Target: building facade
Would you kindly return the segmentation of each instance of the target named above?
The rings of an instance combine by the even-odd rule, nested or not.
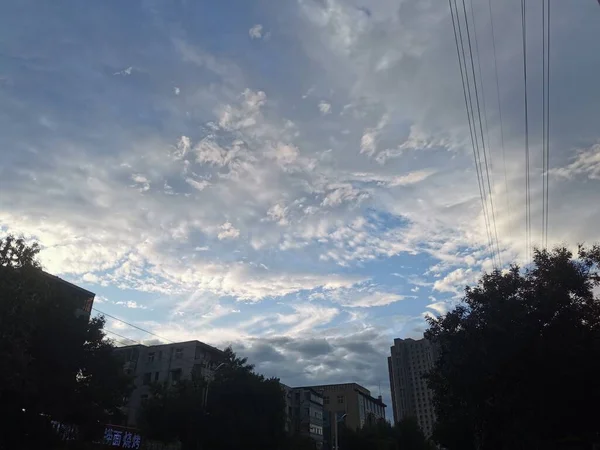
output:
[[[297,434],[309,437],[314,440],[318,449],[323,448],[324,435],[323,424],[323,397],[321,393],[311,388],[301,387],[292,388],[282,384],[286,402],[286,431],[290,434]]]
[[[391,354],[388,358],[388,364],[394,419],[395,424],[407,417],[414,417],[427,437],[431,436],[435,419],[432,397],[432,393],[429,389],[423,375],[433,367],[436,355],[434,346],[426,339],[415,340],[410,339],[395,339],[394,344],[391,348]]]
[[[370,391],[357,383],[343,383],[326,385],[310,386],[311,389],[322,394],[323,398],[324,420],[323,419],[324,439],[324,448],[329,449],[333,449],[335,440],[336,422],[343,422],[346,427],[356,430],[371,422],[375,422],[380,419],[385,420],[385,410],[386,406],[383,402],[380,396],[378,398],[372,397]]]
[[[209,379],[213,376],[214,370],[223,359],[223,351],[199,341],[188,341],[179,343],[147,346],[139,344],[115,348],[115,352],[123,359],[125,373],[133,376],[135,387],[129,398],[125,410],[128,426],[135,426],[137,422],[137,416],[143,400],[147,398],[150,392],[150,384],[155,383],[175,383],[183,379],[189,379],[194,372]]]
[[[42,276],[47,280],[52,289],[56,290],[58,297],[67,297],[73,299],[77,306],[75,313],[76,317],[90,317],[95,297],[94,293],[69,282],[47,272],[41,271]]]

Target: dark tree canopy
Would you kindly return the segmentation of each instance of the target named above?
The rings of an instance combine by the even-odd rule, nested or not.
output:
[[[246,359],[237,357],[230,347],[224,351],[224,363],[215,374],[213,380],[205,380],[198,376],[194,376],[189,380],[182,380],[174,385],[157,384],[153,386],[152,395],[143,405],[140,416],[140,424],[146,436],[168,442],[179,440],[184,450],[190,449],[207,448],[215,449],[254,448],[278,450],[285,444],[284,421],[285,403],[281,386],[278,379],[267,379],[256,373]]]
[[[104,319],[78,315],[79,301],[67,295],[53,279],[42,272],[35,257],[39,249],[36,245],[27,246],[23,240],[10,237],[0,240],[0,357],[4,367],[0,372],[0,408],[3,418],[9,418],[2,424],[13,432],[0,434],[0,448],[13,448],[6,442],[13,439],[20,444],[17,448],[27,448],[27,439],[38,439],[48,448],[47,436],[36,430],[36,423],[43,427],[43,417],[67,424],[78,425],[83,435],[118,415],[123,399],[129,391],[130,380],[122,374],[122,367],[113,354],[113,347],[103,333]]]
[[[433,445],[428,441],[418,425],[417,420],[409,416],[393,426],[385,420],[381,420],[371,423],[367,423],[360,429],[355,431],[347,428],[341,424],[340,428],[340,436],[339,445],[341,450],[433,450]]]
[[[437,319],[431,319],[426,336],[439,346],[439,358],[429,376],[429,383],[434,392],[437,423],[434,437],[448,449],[563,449],[592,448],[592,443],[597,442],[600,429],[600,412],[596,406],[600,398],[600,302],[593,292],[599,285],[600,247],[580,248],[577,257],[563,247],[550,251],[536,251],[532,266],[524,270],[514,266],[505,272],[496,271],[483,276],[477,286],[466,289],[463,302],[452,311]]]

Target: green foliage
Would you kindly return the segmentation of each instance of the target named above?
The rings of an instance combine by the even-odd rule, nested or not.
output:
[[[590,249],[580,248],[577,259],[567,249],[558,248],[551,252],[536,251],[532,267],[524,271],[515,266],[503,273],[497,271],[483,276],[477,286],[466,289],[464,301],[445,316],[431,320],[426,336],[439,346],[439,358],[429,376],[429,384],[434,393],[437,424],[434,436],[437,441],[450,450],[458,449],[591,448],[596,439],[600,414],[594,406],[600,399],[600,384],[595,381],[600,372],[600,304],[594,293],[599,284],[600,247],[595,246]]]
[[[44,448],[50,448],[47,435],[49,419],[79,426],[83,435],[93,431],[99,422],[104,423],[117,417],[123,398],[129,391],[130,380],[122,374],[120,362],[114,357],[112,344],[106,340],[103,331],[104,321],[101,317],[90,320],[85,316],[77,316],[76,311],[81,305],[51,277],[43,273],[35,257],[39,249],[36,245],[26,246],[22,240],[10,237],[0,240],[0,358],[3,362],[3,368],[0,372],[0,412],[9,421],[2,423],[13,432],[0,434],[0,448],[13,438],[20,443],[18,448],[27,448],[27,439],[44,441]]]
[[[35,243],[28,245],[22,236],[18,238],[10,234],[1,240],[0,238],[0,267],[9,267],[18,268],[25,267],[42,268],[37,260],[37,256],[40,250],[39,244]]]
[[[284,432],[284,412],[285,404],[282,389],[277,379],[265,379],[262,375],[256,374],[245,358],[238,358],[229,347],[224,353],[224,361],[211,382],[195,375],[191,380],[182,380],[173,386],[161,385],[154,386],[151,397],[144,403],[140,416],[140,426],[149,437],[165,441],[180,440],[184,450],[204,448],[221,449],[244,448],[251,441],[253,448],[278,450],[283,446],[286,438]]]

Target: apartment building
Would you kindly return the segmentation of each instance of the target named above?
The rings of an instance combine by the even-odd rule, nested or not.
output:
[[[315,441],[317,449],[322,449],[324,438],[323,421],[323,397],[321,393],[311,388],[303,387],[299,387],[293,388],[282,384],[286,402],[286,431],[291,434],[300,434],[311,438]]]
[[[151,383],[164,382],[173,383],[183,379],[189,379],[194,371],[206,378],[210,378],[213,374],[215,369],[222,360],[223,351],[199,341],[188,341],[178,343],[146,346],[142,344],[119,347],[114,351],[124,360],[124,372],[134,376],[135,387],[128,400],[126,410],[128,426],[136,426],[137,417],[142,401],[148,397]]]
[[[380,419],[385,420],[385,410],[386,406],[383,402],[381,396],[376,398],[372,396],[369,390],[356,383],[343,383],[326,385],[310,386],[309,388],[322,394],[323,398],[324,420],[323,419],[324,439],[324,448],[329,449],[333,449],[335,440],[336,422],[343,422],[348,427],[355,430],[362,427],[370,422],[374,422]]]
[[[432,392],[428,389],[426,381],[422,376],[432,368],[435,361],[435,347],[426,339],[415,340],[409,339],[394,339],[394,344],[391,348],[391,355],[388,359],[388,364],[394,419],[395,424],[408,416],[416,418],[419,425],[426,436],[431,436],[435,419],[432,397]]]
[[[66,297],[74,299],[77,305],[77,309],[75,312],[76,317],[86,316],[88,319],[92,310],[95,294],[83,288],[44,271],[41,271],[42,276],[46,279],[51,289],[56,291],[58,298]]]

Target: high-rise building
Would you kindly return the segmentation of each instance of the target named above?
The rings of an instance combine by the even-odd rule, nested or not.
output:
[[[323,395],[317,391],[309,387],[299,387],[293,388],[282,384],[284,391],[286,403],[286,431],[290,434],[298,434],[312,438],[315,442],[317,450],[323,447],[324,434],[323,429]]]
[[[435,348],[431,342],[425,339],[416,340],[408,338],[409,339],[394,339],[394,344],[391,348],[391,355],[388,359],[388,364],[394,419],[395,424],[407,417],[414,417],[426,436],[431,436],[435,419],[432,397],[432,393],[429,389],[423,375],[431,369],[435,361]]]
[[[324,448],[329,449],[333,449],[335,440],[335,423],[343,421],[346,426],[354,430],[362,427],[369,422],[375,422],[380,419],[385,420],[385,410],[386,406],[383,402],[381,396],[376,398],[371,396],[370,391],[357,383],[345,383],[341,384],[335,384],[312,386],[309,387],[323,395],[323,400],[324,418],[323,422],[324,434]]]
[[[127,426],[136,426],[138,414],[143,400],[149,397],[151,383],[160,382],[175,383],[180,380],[191,378],[192,373],[198,373],[206,378],[212,377],[215,369],[222,361],[224,355],[223,351],[199,341],[188,341],[178,343],[147,346],[142,344],[119,347],[114,350],[124,360],[124,372],[133,376],[135,387],[129,398],[125,411],[127,415]]]

